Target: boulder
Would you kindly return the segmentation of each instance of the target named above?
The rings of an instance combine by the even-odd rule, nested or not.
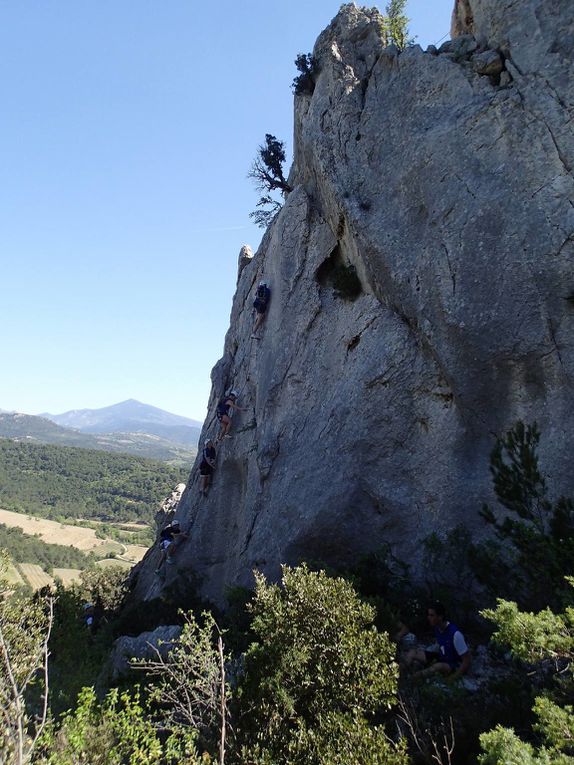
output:
[[[502,58],[498,52],[494,50],[489,50],[475,54],[470,58],[474,69],[478,74],[483,75],[496,76],[500,74],[505,66]]]
[[[121,636],[114,642],[105,670],[106,675],[109,683],[114,683],[129,674],[131,670],[130,661],[134,659],[157,659],[157,650],[164,659],[181,633],[182,629],[179,625],[163,625],[152,631],[142,633],[136,637]]]
[[[243,245],[241,248],[238,259],[238,273],[237,280],[241,277],[242,272],[245,267],[246,266],[251,263],[254,253],[249,245]]]
[[[478,43],[472,35],[460,35],[444,42],[440,47],[438,51],[439,54],[451,54],[456,59],[466,58],[477,49]]]

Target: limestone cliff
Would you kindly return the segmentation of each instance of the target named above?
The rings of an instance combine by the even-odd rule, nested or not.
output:
[[[519,418],[538,421],[544,436],[540,455],[553,487],[565,490],[573,469],[567,434],[573,430],[574,322],[574,139],[573,8],[571,0],[458,0],[453,19],[454,38],[438,51],[415,46],[402,52],[382,46],[378,11],[346,5],[319,38],[313,51],[321,66],[313,93],[295,98],[295,157],[289,180],[293,189],[254,257],[243,257],[223,357],[212,372],[213,387],[202,439],[217,432],[215,409],[220,394],[234,386],[246,411],[234,416],[233,437],[221,445],[213,488],[207,499],[200,498],[195,468],[176,514],[191,530],[164,582],[153,576],[158,551],[151,551],[139,572],[136,590],[140,597],[154,598],[172,579],[189,580],[201,595],[221,604],[227,584],[251,585],[254,567],[276,577],[280,563],[308,559],[345,564],[388,541],[404,559],[416,560],[419,540],[434,530],[444,531],[464,520],[479,529],[478,509],[490,496],[488,457],[494,436]],[[271,284],[272,300],[260,340],[251,340],[254,291],[260,278]],[[339,297],[333,287],[334,274],[343,263],[355,266],[362,292],[354,301]]]

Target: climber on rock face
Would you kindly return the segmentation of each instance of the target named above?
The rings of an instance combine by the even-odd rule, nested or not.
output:
[[[201,461],[199,467],[200,476],[199,485],[199,489],[200,495],[207,497],[208,490],[215,467],[216,459],[216,451],[212,440],[208,438],[205,442]]]
[[[174,520],[171,524],[162,529],[160,536],[160,543],[161,555],[159,563],[155,573],[159,574],[164,561],[169,564],[173,563],[173,557],[181,540],[187,538],[188,535],[182,532],[180,528],[180,524],[178,520]]]
[[[216,411],[217,417],[221,424],[221,428],[216,440],[216,443],[220,442],[223,438],[230,438],[229,429],[230,431],[231,423],[230,410],[247,411],[236,404],[238,395],[236,391],[232,390],[220,400]]]
[[[271,294],[271,291],[265,282],[260,282],[258,286],[255,299],[253,303],[256,313],[256,318],[253,330],[252,339],[259,339],[257,332],[264,319]]]

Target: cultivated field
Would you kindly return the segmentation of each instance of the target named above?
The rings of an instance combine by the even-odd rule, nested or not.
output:
[[[133,566],[133,564],[127,561],[120,559],[116,558],[114,559],[103,559],[96,562],[96,565],[103,568],[118,567],[122,568],[126,570],[130,570]]]
[[[64,568],[53,568],[53,575],[54,579],[60,579],[63,585],[66,587],[75,582],[80,580],[80,576],[82,572],[80,569]]]
[[[142,560],[149,548],[141,545],[134,545],[126,544],[125,547],[125,551],[121,557],[126,560],[136,563]]]
[[[26,535],[37,536],[47,543],[76,547],[84,552],[93,552],[98,559],[96,564],[102,567],[116,566],[126,570],[130,569],[143,558],[148,548],[142,545],[126,544],[110,539],[99,539],[92,528],[69,525],[14,512],[0,509],[0,522],[6,526],[20,528]],[[10,566],[5,576],[10,584],[23,584],[27,581],[34,590],[53,584],[55,580],[43,571],[38,564],[20,563]],[[56,568],[53,573],[66,586],[79,579],[80,569]],[[140,530],[146,526],[134,523],[129,525]],[[116,557],[110,558],[110,554]]]
[[[14,585],[18,585],[25,584],[18,570],[14,564],[10,562],[4,576],[8,584]]]
[[[25,534],[39,536],[44,542],[66,546],[72,546],[85,552],[93,551],[98,558],[105,558],[110,555],[114,554],[133,564],[140,562],[148,548],[141,545],[124,544],[114,540],[97,538],[94,529],[64,524],[49,520],[5,510],[0,509],[0,522],[7,526],[20,528]]]
[[[44,572],[40,566],[36,564],[20,563],[19,567],[22,573],[34,590],[38,590],[47,585],[51,586],[55,583],[51,576]]]
[[[57,522],[0,509],[0,522],[10,527],[19,527],[25,534],[39,536],[44,542],[75,547],[85,552],[92,551],[110,542],[97,538],[93,529],[61,524]]]

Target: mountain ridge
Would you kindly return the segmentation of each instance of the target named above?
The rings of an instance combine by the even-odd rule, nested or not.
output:
[[[61,426],[92,434],[117,433],[147,433],[181,445],[197,447],[201,426],[199,422],[132,399],[128,399],[116,404],[96,409],[87,408],[70,410],[60,414],[42,413],[40,416]]]
[[[93,449],[115,453],[121,453],[150,458],[176,464],[189,464],[195,456],[197,450],[195,446],[186,446],[153,434],[141,432],[88,433],[58,425],[48,418],[21,413],[1,411],[0,416],[0,437],[23,443],[67,446],[88,449]]]

